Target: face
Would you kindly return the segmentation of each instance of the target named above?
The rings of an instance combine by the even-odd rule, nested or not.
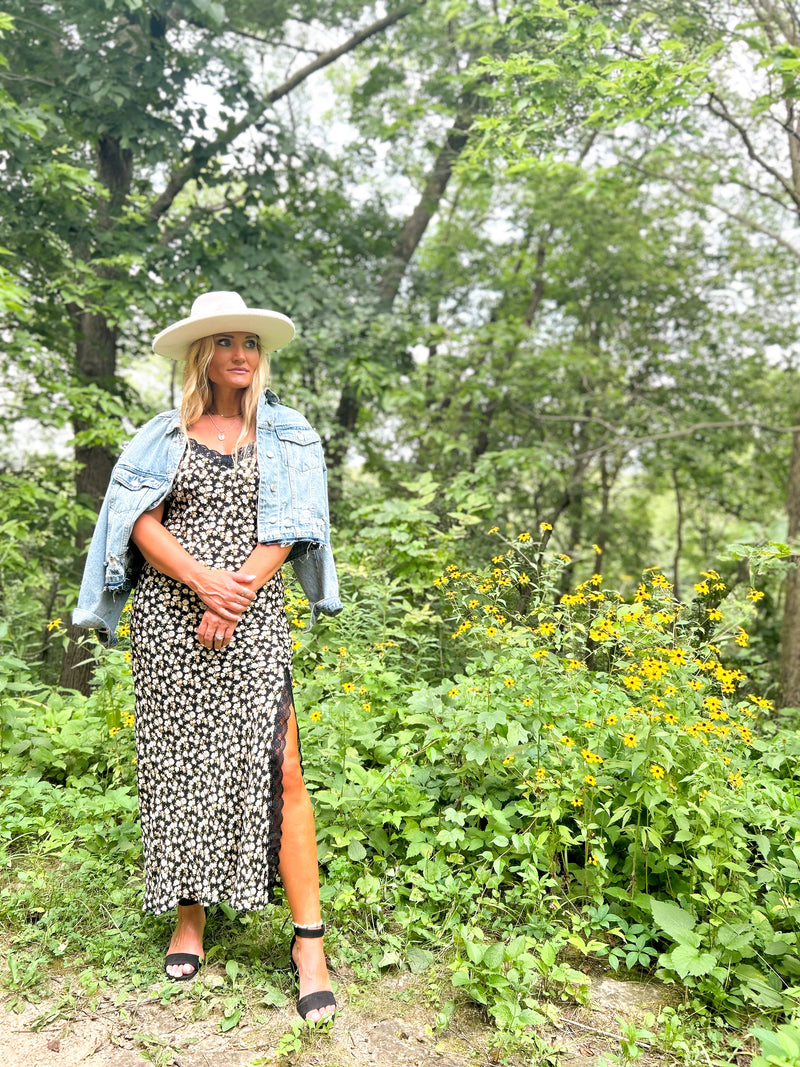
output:
[[[214,334],[215,349],[209,364],[207,373],[209,381],[219,387],[234,389],[244,389],[249,386],[261,357],[258,347],[258,336],[243,332]]]

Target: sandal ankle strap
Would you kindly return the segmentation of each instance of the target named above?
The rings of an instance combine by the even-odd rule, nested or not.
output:
[[[293,925],[295,936],[299,938],[319,938],[324,936],[326,927],[324,923],[322,923],[317,927],[313,927],[311,928],[294,924]]]

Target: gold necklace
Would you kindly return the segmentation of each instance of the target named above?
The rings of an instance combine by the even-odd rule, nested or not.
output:
[[[225,440],[225,433],[220,428],[209,411],[207,414],[213,425],[217,431],[218,440],[221,442]],[[222,416],[220,413],[219,417],[227,419],[241,419],[241,415],[235,416]]]

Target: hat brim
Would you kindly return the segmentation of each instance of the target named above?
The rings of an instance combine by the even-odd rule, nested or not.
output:
[[[185,360],[192,343],[204,337],[227,332],[241,332],[254,334],[259,337],[263,351],[272,352],[290,342],[296,333],[291,319],[281,313],[263,309],[248,309],[245,313],[229,312],[193,318],[184,319],[162,330],[155,338],[152,346],[155,353],[177,361]]]

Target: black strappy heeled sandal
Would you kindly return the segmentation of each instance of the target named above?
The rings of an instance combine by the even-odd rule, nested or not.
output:
[[[197,954],[178,952],[167,954],[165,960],[165,974],[173,981],[187,981],[196,977],[205,959]],[[169,974],[166,967],[173,966],[179,966],[187,963],[193,966],[194,970],[177,976]]]
[[[305,1020],[309,1012],[333,1004],[333,1011],[316,1021],[317,1025],[333,1023],[336,1013],[336,999],[331,990],[318,990],[299,998],[296,1005],[298,1013]],[[294,932],[290,945],[290,960],[292,972],[299,984],[299,970],[293,956],[293,951],[297,938],[322,938],[325,932],[325,925],[310,929],[293,924]]]
[[[176,952],[166,954],[164,970],[167,977],[174,981],[188,981],[194,979],[198,974],[204,962],[204,957],[194,953]],[[189,963],[194,969],[190,972],[176,976],[168,973],[167,966],[178,966]],[[189,905],[198,904],[197,900],[182,898],[177,902],[181,905]],[[205,907],[203,910],[205,915]]]

